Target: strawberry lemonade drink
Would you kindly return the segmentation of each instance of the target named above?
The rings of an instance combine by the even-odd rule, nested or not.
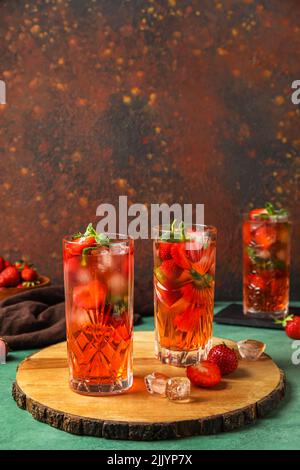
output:
[[[156,355],[162,362],[178,366],[185,366],[198,362],[205,357],[211,345],[213,316],[215,275],[216,241],[216,228],[209,226],[194,226],[185,230],[183,224],[175,229],[174,224],[170,227],[163,226],[157,229],[157,234],[154,244],[154,299],[156,342]]]
[[[79,393],[89,395],[96,395],[120,393],[131,387],[133,379],[132,370],[133,307],[133,240],[117,235],[110,238],[102,234],[98,234],[90,224],[84,233],[79,233],[67,238],[63,241],[66,306],[67,337],[68,355],[70,374],[70,388]]]
[[[287,313],[289,301],[290,244],[290,225],[288,214],[284,209],[276,210],[271,203],[267,203],[265,208],[255,209],[246,215],[243,225],[243,303],[244,313],[250,315],[258,317],[269,317],[283,316]]]

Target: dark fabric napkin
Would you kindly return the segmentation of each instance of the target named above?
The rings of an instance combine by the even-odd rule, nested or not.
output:
[[[46,287],[29,290],[5,299],[0,302],[0,336],[4,338],[11,350],[32,349],[50,345],[57,342],[65,340],[66,335],[65,318],[64,290],[62,286],[48,286]]]
[[[32,289],[10,297],[0,302],[0,335],[7,343],[11,350],[34,349],[44,347],[62,341],[66,340],[65,305],[64,290],[63,286],[49,286],[41,288]],[[140,314],[134,314],[134,324],[138,324],[141,320]]]

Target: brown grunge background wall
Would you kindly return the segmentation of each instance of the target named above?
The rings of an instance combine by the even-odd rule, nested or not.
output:
[[[299,108],[291,103],[291,82],[300,78],[300,3],[296,0],[164,0],[157,1],[129,0],[8,0],[0,2],[0,78],[6,81],[8,105],[1,105],[0,166],[0,238],[1,254],[14,258],[24,256],[34,261],[41,272],[50,275],[54,281],[62,281],[61,239],[64,234],[76,231],[91,221],[96,221],[96,207],[102,202],[117,203],[118,195],[128,195],[129,201],[149,204],[159,202],[205,203],[206,222],[218,226],[217,298],[241,299],[241,246],[240,217],[244,210],[267,200],[291,208],[294,220],[292,294],[295,298],[300,287],[299,274],[300,249],[299,234],[299,165],[300,159]],[[138,308],[152,301],[152,250],[149,241],[136,243],[136,299]]]

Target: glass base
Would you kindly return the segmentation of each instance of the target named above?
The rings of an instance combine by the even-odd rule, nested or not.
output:
[[[208,353],[212,346],[212,340],[209,340],[204,348],[196,349],[198,350],[186,351],[171,350],[160,346],[157,340],[155,340],[155,355],[162,363],[171,365],[177,367],[186,367],[190,365],[196,364],[205,359],[206,359]]]
[[[268,319],[280,319],[285,317],[288,313],[288,308],[280,311],[270,312],[257,311],[253,309],[248,309],[243,311],[244,315],[246,315],[253,318]]]
[[[132,387],[133,381],[133,375],[131,375],[125,380],[120,380],[110,384],[105,384],[101,383],[97,384],[91,384],[87,381],[72,378],[69,380],[70,388],[74,391],[78,393],[83,395],[96,396],[101,396],[118,394],[122,393]]]

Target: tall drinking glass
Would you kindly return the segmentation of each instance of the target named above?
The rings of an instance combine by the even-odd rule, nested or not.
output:
[[[130,388],[133,382],[132,365],[133,313],[133,240],[117,234],[111,236],[108,247],[95,243],[90,247],[82,249],[85,244],[84,240],[68,237],[63,240],[65,290],[66,302],[67,343],[70,375],[70,388],[79,393],[89,395],[113,394],[122,392]]]
[[[289,299],[290,263],[291,225],[287,214],[270,216],[263,213],[262,217],[259,215],[251,218],[248,214],[244,216],[243,229],[243,306],[244,314],[262,318],[281,317],[286,315],[288,311]],[[260,210],[253,210],[254,214]]]
[[[154,230],[154,288],[155,338],[156,355],[162,362],[177,366],[185,366],[196,363],[205,357],[211,345],[213,317],[215,277],[216,243],[216,230],[213,226],[195,225],[185,230],[182,226],[176,229],[172,226],[162,226]]]

